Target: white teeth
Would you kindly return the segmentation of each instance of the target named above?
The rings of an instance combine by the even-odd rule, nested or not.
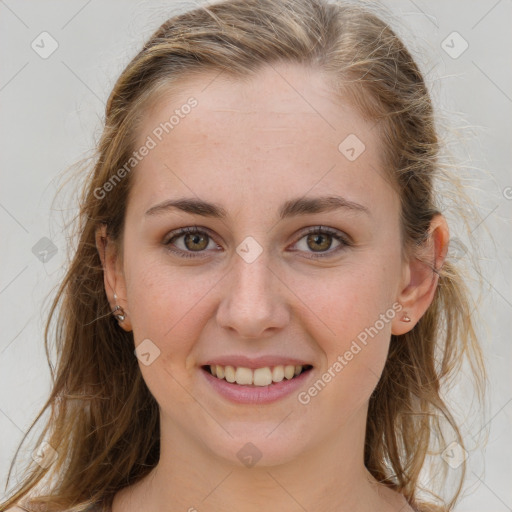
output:
[[[256,369],[252,372],[254,376],[253,381],[254,381],[254,385],[259,386],[269,386],[272,382],[272,373],[269,367],[261,368]]]
[[[294,377],[295,367],[294,365],[288,365],[284,367],[284,377],[289,380],[290,379]]]
[[[224,376],[225,380],[231,383],[235,382],[235,371],[234,367],[230,366],[226,366],[224,369],[225,376],[224,374]]]
[[[275,382],[279,382],[283,380],[284,378],[284,367],[282,366],[277,366],[273,368],[272,375],[272,380]]]
[[[289,380],[301,373],[303,369],[303,365],[279,365],[272,368],[268,367],[257,368],[253,370],[245,367],[239,367],[215,365],[210,365],[210,370],[212,375],[220,379],[224,379],[229,382],[241,385],[268,386],[274,382],[280,382],[284,379]]]
[[[235,374],[235,379],[237,383],[237,384],[244,385],[249,385],[253,384],[253,373],[250,369],[243,367],[237,367]]]

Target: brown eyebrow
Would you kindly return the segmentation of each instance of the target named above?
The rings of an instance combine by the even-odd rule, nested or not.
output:
[[[346,199],[340,196],[321,196],[323,197],[309,198],[301,197],[286,201],[280,209],[279,214],[281,220],[287,218],[299,215],[303,215],[327,212],[339,209],[345,209],[370,214],[368,208],[360,204]],[[228,215],[227,211],[221,206],[217,204],[208,202],[195,198],[182,198],[174,200],[168,200],[158,204],[150,208],[146,211],[146,215],[156,215],[172,210],[179,210],[188,213],[201,216],[222,219],[226,219]]]

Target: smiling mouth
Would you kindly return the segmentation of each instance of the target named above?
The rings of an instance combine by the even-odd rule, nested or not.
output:
[[[291,380],[300,375],[312,369],[312,365],[279,365],[272,367],[265,367],[253,369],[241,367],[214,365],[206,365],[201,368],[220,380],[224,380],[230,383],[248,386],[268,386],[286,380]]]

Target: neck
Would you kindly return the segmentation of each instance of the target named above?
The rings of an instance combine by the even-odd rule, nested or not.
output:
[[[214,453],[164,417],[161,418],[161,450],[159,463],[149,475],[140,482],[116,495],[113,507],[114,512],[118,510],[159,510],[165,512],[185,511],[192,512],[203,510],[218,512],[232,509],[247,512],[254,512],[270,508],[282,511],[306,510],[310,512],[357,512],[409,510],[401,496],[377,483],[364,467],[363,458],[366,413],[353,418],[341,429],[335,429],[319,443],[280,464],[245,466],[237,461],[230,460]]]

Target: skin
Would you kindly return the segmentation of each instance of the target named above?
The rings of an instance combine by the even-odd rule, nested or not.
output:
[[[363,450],[368,400],[385,365],[391,334],[402,334],[413,328],[433,299],[438,277],[426,265],[403,255],[399,219],[399,198],[383,172],[378,131],[351,106],[333,95],[324,76],[298,65],[284,64],[262,69],[252,80],[242,81],[209,74],[182,82],[179,92],[164,96],[147,112],[138,137],[141,145],[154,128],[194,95],[199,104],[136,166],[121,248],[107,238],[104,226],[97,229],[97,244],[105,270],[105,287],[111,306],[121,305],[128,316],[119,326],[133,333],[136,346],[148,337],[161,352],[149,367],[139,362],[141,372],[161,411],[161,459],[149,476],[116,494],[112,511],[259,510],[300,511],[403,512],[412,510],[399,494],[376,482],[363,465]],[[359,333],[373,324],[397,302],[404,308],[306,405],[299,403],[296,392],[276,402],[263,405],[232,404],[220,396],[203,380],[200,367],[207,359],[226,354],[287,354],[307,360],[314,366],[302,390],[311,386],[350,346]],[[278,210],[286,200],[302,196],[338,195],[365,206],[369,213],[345,209],[278,220]],[[224,221],[174,210],[151,216],[144,213],[159,202],[183,197],[196,197],[222,205],[229,214]],[[432,222],[430,239],[421,254],[439,269],[447,252],[448,230],[445,219],[438,215]],[[176,238],[173,247],[197,256],[190,258],[175,256],[164,243],[174,229],[197,225],[208,230],[206,250]],[[336,252],[341,243],[326,234],[327,242],[308,241],[305,227],[327,226],[349,236],[353,243]],[[363,141],[367,149],[352,163],[337,148],[350,133]],[[248,235],[255,238],[263,251],[253,263],[246,263],[235,250]],[[254,443],[262,457],[252,468],[243,466],[236,454],[247,442]],[[412,321],[408,323],[400,320],[405,310]],[[326,258],[310,259],[323,250]]]

